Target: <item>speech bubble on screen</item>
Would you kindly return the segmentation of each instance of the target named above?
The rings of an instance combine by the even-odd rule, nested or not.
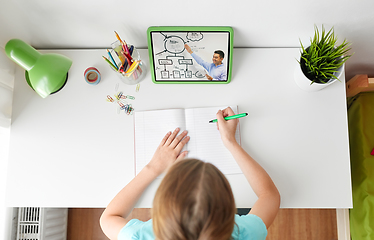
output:
[[[191,41],[199,41],[203,39],[203,34],[200,32],[188,32],[186,38]]]

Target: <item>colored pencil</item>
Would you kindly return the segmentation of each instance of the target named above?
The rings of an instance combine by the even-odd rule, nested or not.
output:
[[[117,38],[122,44],[123,42],[120,37],[116,31],[114,31]]]
[[[113,69],[117,71],[116,67],[109,61],[106,57],[102,56],[106,62],[108,62]]]
[[[109,50],[107,49],[108,54],[112,62],[118,71],[118,68],[119,70],[118,66],[112,56]]]

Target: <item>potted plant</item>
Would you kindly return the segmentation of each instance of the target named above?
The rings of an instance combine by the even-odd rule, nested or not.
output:
[[[340,45],[336,45],[337,39],[334,33],[334,29],[332,27],[327,33],[322,25],[321,34],[315,25],[315,33],[313,39],[311,37],[311,42],[309,47],[305,48],[301,42],[301,53],[300,60],[298,60],[299,65],[297,67],[295,71],[295,80],[298,86],[303,89],[309,91],[317,91],[331,84],[339,79],[344,70],[344,63],[352,56],[347,54],[350,49],[349,47],[351,44],[345,40]]]

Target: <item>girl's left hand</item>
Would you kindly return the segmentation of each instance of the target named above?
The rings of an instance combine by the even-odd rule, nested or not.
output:
[[[164,172],[167,169],[177,160],[183,159],[187,154],[189,152],[185,151],[181,152],[184,146],[191,138],[187,135],[187,131],[183,131],[182,133],[178,135],[180,129],[176,128],[173,133],[168,132],[162,140],[150,162],[146,165],[155,172],[157,176]]]

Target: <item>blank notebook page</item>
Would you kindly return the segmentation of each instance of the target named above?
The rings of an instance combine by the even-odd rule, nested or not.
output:
[[[135,130],[135,164],[136,176],[144,166],[149,163],[161,141],[166,134],[170,131],[174,131],[178,126],[182,131],[186,129],[185,124],[185,113],[184,109],[169,109],[165,110],[149,111],[139,112],[135,112],[134,116]]]
[[[191,137],[187,147],[189,152],[188,157],[191,158],[196,158],[213,164],[225,174],[230,174],[241,173],[241,171],[235,160],[222,142],[219,131],[216,123],[209,123],[209,121],[216,118],[216,114],[219,109],[225,109],[218,107],[211,108],[202,108],[186,109],[186,127]],[[240,138],[239,125],[236,131],[236,139],[240,144]],[[231,107],[237,114],[237,107]]]
[[[190,137],[189,143],[185,146],[185,150],[189,151],[187,158],[196,158],[213,164],[225,174],[233,174],[242,173],[235,160],[223,144],[216,123],[209,123],[209,121],[216,118],[216,114],[219,109],[223,109],[226,107],[211,107],[209,108],[179,109],[173,109],[139,112],[135,112],[135,165],[136,175],[150,161],[161,141],[168,131],[173,131],[177,126],[182,130],[187,130]],[[236,133],[236,139],[240,144],[240,134],[238,125]],[[236,114],[237,112],[237,107],[231,107]]]

